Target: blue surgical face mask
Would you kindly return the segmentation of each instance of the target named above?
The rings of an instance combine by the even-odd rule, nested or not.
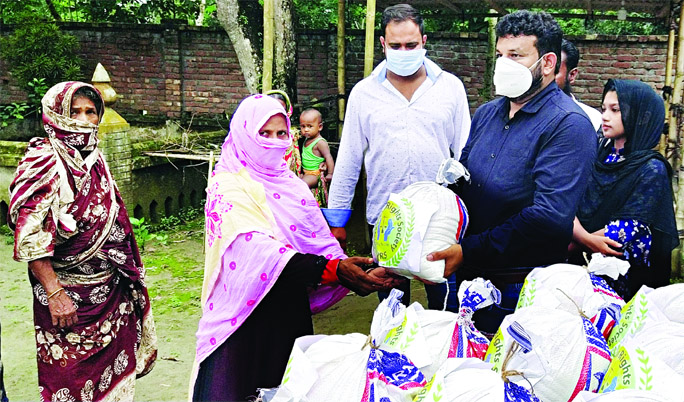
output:
[[[398,50],[389,48],[385,48],[385,53],[387,65],[387,69],[400,76],[409,76],[417,72],[419,68],[423,65],[426,53],[426,49],[422,48],[407,50]]]

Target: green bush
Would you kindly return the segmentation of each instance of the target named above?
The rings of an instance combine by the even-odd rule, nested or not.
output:
[[[48,88],[44,78],[33,78],[31,82],[28,83],[28,102],[16,102],[6,105],[0,105],[0,129],[8,126],[11,120],[22,120],[34,113],[36,117],[41,116],[41,101]],[[6,139],[1,137],[0,137],[0,139]]]
[[[15,119],[22,120],[28,112],[30,108],[29,104],[23,103],[14,103],[7,105],[0,105],[0,127],[6,127],[9,123],[9,121]]]
[[[0,39],[0,55],[10,67],[10,72],[21,88],[30,94],[35,93],[35,88],[31,86],[35,79],[44,79],[41,86],[48,88],[61,81],[82,79],[81,66],[81,60],[77,55],[78,41],[75,36],[61,32],[57,24],[30,19],[26,19],[23,23],[19,24],[11,35]]]

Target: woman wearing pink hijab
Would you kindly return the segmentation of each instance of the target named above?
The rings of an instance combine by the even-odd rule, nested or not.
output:
[[[364,271],[361,266],[372,263],[372,258],[346,257],[330,230],[306,184],[289,170],[283,156],[292,141],[286,112],[278,101],[265,95],[255,95],[242,100],[231,121],[230,130],[222,148],[221,158],[208,182],[206,208],[206,227],[207,251],[202,299],[203,315],[199,324],[195,365],[191,385],[194,401],[244,401],[259,388],[273,387],[280,384],[294,340],[300,336],[313,334],[311,315],[329,307],[345,296],[350,289],[362,295],[393,287],[398,282],[383,267]]]

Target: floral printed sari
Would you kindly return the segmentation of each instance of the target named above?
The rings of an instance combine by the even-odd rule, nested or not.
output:
[[[69,328],[60,329],[52,324],[46,291],[33,275],[29,274],[34,296],[34,317],[37,349],[39,393],[43,401],[133,401],[136,378],[150,371],[156,358],[156,338],[147,290],[144,281],[144,270],[123,201],[97,144],[97,126],[69,118],[74,91],[85,85],[96,91],[91,85],[78,82],[64,82],[52,87],[43,98],[43,121],[48,138],[33,138],[10,186],[11,198],[8,223],[15,232],[14,259],[26,262],[49,257],[58,279],[77,308],[78,323]],[[105,107],[102,103],[98,111],[102,117]]]

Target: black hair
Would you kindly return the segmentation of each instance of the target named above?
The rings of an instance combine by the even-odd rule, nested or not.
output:
[[[285,105],[286,112],[289,112],[289,108],[293,107],[292,106],[289,96],[283,91],[274,89],[274,90],[267,91],[265,94],[268,96],[283,102]]]
[[[382,14],[381,29],[382,35],[386,35],[386,27],[391,22],[395,22],[397,23],[409,20],[415,23],[419,27],[421,36],[424,34],[424,27],[423,20],[419,12],[415,8],[408,4],[399,4],[385,8]]]
[[[89,87],[81,87],[75,91],[72,97],[72,101],[80,97],[84,97],[92,101],[95,106],[98,116],[102,116],[102,112],[103,101],[100,95],[96,91]]]
[[[613,91],[617,93],[617,89],[615,83],[613,79],[609,79],[605,85],[603,91],[602,99],[604,99],[606,94],[609,92]]]
[[[322,114],[318,109],[311,107],[303,110],[300,114],[300,116],[308,112],[315,112],[317,115],[320,123],[323,123],[323,119]]]
[[[566,55],[566,66],[568,72],[578,66],[580,56],[579,51],[573,42],[566,40],[568,39],[563,39],[562,42],[561,49]]]
[[[561,46],[563,37],[563,33],[561,28],[557,21],[549,14],[545,12],[531,12],[527,10],[521,10],[506,15],[500,19],[496,26],[496,39],[510,35],[515,37],[520,36],[536,36],[535,46],[538,51],[540,57],[545,54],[553,51],[557,57],[557,61],[555,69],[555,73],[559,72],[561,57]]]

